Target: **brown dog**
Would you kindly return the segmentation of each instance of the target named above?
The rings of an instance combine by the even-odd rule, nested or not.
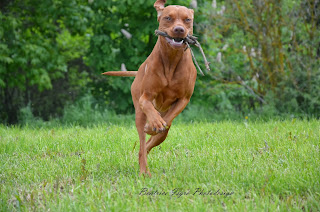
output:
[[[140,174],[147,173],[150,177],[151,175],[147,167],[147,153],[154,147],[162,143],[166,138],[172,122],[177,115],[182,112],[188,103],[193,93],[197,72],[192,60],[190,49],[185,50],[187,45],[183,42],[187,35],[193,35],[193,23],[194,11],[183,6],[170,6],[164,7],[166,0],[157,0],[154,5],[158,14],[159,30],[168,34],[171,38],[159,36],[156,44],[150,55],[140,67],[138,71],[116,72],[107,72],[103,74],[114,76],[136,76],[131,88],[131,92],[136,114],[136,127],[139,135],[140,145],[139,158],[140,170]],[[146,144],[146,133],[152,135]]]

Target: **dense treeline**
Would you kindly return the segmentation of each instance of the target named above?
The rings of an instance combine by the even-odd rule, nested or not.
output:
[[[90,0],[86,1],[76,0],[65,1],[55,0],[5,0],[0,3],[0,117],[1,123],[17,123],[22,113],[28,108],[34,116],[47,120],[51,118],[65,116],[66,111],[85,99],[90,102],[90,107],[97,111],[113,110],[118,113],[133,113],[130,91],[130,86],[133,79],[123,78],[104,77],[99,74],[109,70],[136,70],[152,50],[157,38],[153,33],[157,26],[156,13],[153,7],[154,0],[140,1],[125,0],[121,1]],[[195,10],[195,34],[199,39],[211,63],[212,71],[197,79],[196,89],[191,102],[191,109],[205,108],[207,115],[218,113],[267,113],[273,115],[284,113],[320,115],[320,0],[264,0],[254,1],[246,0],[196,1],[168,0],[168,4],[191,5]],[[200,53],[198,59],[201,65]]]
[[[202,80],[202,88],[199,94],[208,98],[215,98],[210,104],[217,105],[219,109],[229,108],[233,110],[244,111],[251,109],[261,112],[274,113],[286,113],[319,114],[320,110],[320,23],[320,0],[266,0],[252,1],[226,0],[222,5],[213,0],[213,9],[202,9],[210,7],[209,3],[201,9],[203,19],[199,22],[204,26],[196,31],[203,36],[203,40],[207,45],[207,52],[216,57],[216,61],[214,65],[214,70],[209,77]]]

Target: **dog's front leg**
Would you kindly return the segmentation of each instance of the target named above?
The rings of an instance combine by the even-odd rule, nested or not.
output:
[[[176,103],[173,104],[164,116],[163,119],[166,121],[167,125],[167,129],[162,133],[152,136],[151,137],[147,143],[147,152],[149,153],[153,147],[160,145],[165,139],[167,135],[173,120],[177,115],[181,113],[188,103],[190,99],[184,98],[183,99],[179,99]]]
[[[166,130],[167,124],[163,119],[160,114],[154,107],[152,103],[153,100],[155,95],[145,93],[140,97],[139,101],[140,107],[147,117],[148,123],[148,127],[145,128],[145,129],[149,128],[152,130],[151,132],[147,131],[148,134],[154,135],[160,132],[162,132]]]
[[[178,101],[173,104],[167,112],[163,118],[165,122],[166,122],[168,127],[170,127],[174,118],[175,118],[182,112],[189,102],[190,100],[190,98],[180,98],[182,99],[178,99]]]
[[[146,138],[146,134],[144,131],[144,127],[146,123],[146,116],[141,110],[137,109],[136,112],[136,125],[139,136],[140,145],[139,156],[140,175],[143,174],[148,174],[151,178],[151,175],[148,169],[147,160]]]

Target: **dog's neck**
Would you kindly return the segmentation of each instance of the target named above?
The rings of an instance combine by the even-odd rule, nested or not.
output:
[[[166,78],[167,77],[171,78],[175,71],[177,66],[178,65],[185,55],[187,51],[184,51],[184,48],[176,49],[175,49],[172,47],[170,45],[166,40],[164,37],[160,36],[158,38],[157,44],[156,44],[158,49],[159,47],[160,56],[162,60],[164,63],[162,64],[166,64],[166,66],[165,68],[164,66]]]

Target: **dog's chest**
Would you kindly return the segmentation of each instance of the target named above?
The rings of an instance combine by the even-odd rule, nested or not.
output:
[[[167,85],[163,87],[163,89],[158,94],[156,98],[154,99],[153,104],[156,109],[161,112],[164,112],[168,110],[171,106],[171,105],[177,101],[177,99],[182,98],[184,95],[185,97],[185,91],[186,93],[185,87],[181,81],[177,80],[178,81],[174,81],[167,83]]]

